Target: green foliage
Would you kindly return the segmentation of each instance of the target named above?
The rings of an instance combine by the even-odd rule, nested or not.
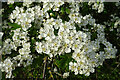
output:
[[[60,69],[67,71],[65,72],[69,71],[69,66],[68,66],[70,61],[72,60],[71,54],[69,52],[68,54],[62,55],[60,56],[60,60],[56,60],[55,64],[56,64],[58,68],[62,68]]]

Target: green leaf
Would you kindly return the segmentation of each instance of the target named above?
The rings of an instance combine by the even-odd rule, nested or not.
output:
[[[98,0],[97,2],[98,6],[100,2]]]
[[[40,76],[40,78],[43,78],[43,73],[41,73]]]
[[[63,14],[65,11],[64,7],[61,8],[61,13]]]
[[[66,13],[69,14],[70,14],[70,9],[66,8]]]
[[[9,4],[9,8],[12,8],[13,10],[13,7],[14,9],[13,4]]]
[[[21,28],[21,26],[16,23],[8,23],[8,25],[12,27],[11,30],[14,30],[18,28]]]
[[[72,58],[70,53],[63,55],[60,56],[61,59],[60,60],[56,60],[56,65],[63,70],[64,70],[68,71],[69,69],[69,63],[72,59]]]

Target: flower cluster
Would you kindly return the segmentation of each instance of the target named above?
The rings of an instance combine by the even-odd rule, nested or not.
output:
[[[11,59],[12,63],[13,61],[15,65],[13,66],[15,67],[23,65],[25,66],[31,64],[33,59],[32,60],[32,55],[28,54],[31,52],[30,49],[30,43],[26,41],[30,40],[29,39],[29,37],[27,37],[27,33],[28,35],[27,31],[23,31],[21,28],[17,28],[19,29],[13,30],[11,31],[15,34],[12,36],[12,40],[10,39],[6,39],[4,43],[3,42],[3,46],[1,50],[2,51],[2,55],[10,54],[14,54],[12,52],[12,50],[20,52],[19,53],[19,54]],[[19,48],[19,51],[18,48],[19,47],[22,46],[22,48]],[[7,73],[8,74],[9,74],[8,70]],[[10,71],[11,74],[10,75],[13,73],[11,72]],[[27,62],[25,62],[26,59]],[[16,62],[19,61],[19,63]],[[7,66],[2,66],[5,67]]]
[[[2,72],[6,72],[7,73],[6,78],[11,78],[12,74],[13,67],[13,63],[12,63],[10,58],[8,58],[3,61],[5,62],[1,62],[0,67],[0,68]]]
[[[105,39],[104,26],[99,24],[97,24],[95,23],[95,19],[92,19],[91,15],[89,15],[83,16],[78,13],[79,9],[78,10],[74,9],[72,7],[71,12],[69,15],[70,19],[69,22],[64,21],[66,22],[63,23],[59,17],[57,20],[52,18],[51,19],[47,19],[43,24],[45,26],[41,28],[39,33],[41,34],[37,37],[40,39],[46,38],[45,39],[45,41],[40,42],[36,42],[36,48],[37,52],[41,54],[42,53],[48,54],[51,57],[55,56],[58,54],[71,53],[71,51],[74,51],[72,55],[72,58],[76,60],[74,61],[77,61],[77,63],[75,62],[70,62],[69,64],[69,68],[70,70],[75,72],[76,76],[79,72],[79,74],[84,74],[87,76],[89,76],[91,71],[93,74],[94,70],[94,67],[97,67],[98,65],[102,65],[103,61],[108,58],[114,58],[117,50],[114,48],[112,48],[112,44],[111,44]],[[98,34],[97,35],[98,38],[94,41],[90,41],[90,37],[89,39],[90,34],[88,34],[82,31],[76,31],[75,23],[77,23],[81,29],[81,26],[87,26],[88,24],[93,26],[94,30],[95,28]],[[107,47],[103,49],[106,51],[99,51],[100,47],[100,43],[104,44]],[[54,33],[54,30],[57,29],[58,29],[57,37]],[[76,4],[76,6],[78,5],[80,4]],[[86,31],[86,30],[87,29],[83,30]]]
[[[88,5],[91,6],[92,5],[92,9],[94,9],[94,10],[98,10],[98,13],[100,13],[103,12],[104,9],[104,4],[103,3],[104,1],[96,2],[92,0],[89,1]],[[93,5],[92,5],[93,4]]]
[[[28,8],[24,13],[24,11],[23,7],[19,8],[20,7],[16,7],[12,14],[10,16],[10,20],[13,24],[13,22],[15,18],[15,23],[17,23],[17,24],[22,26],[22,29],[26,31],[26,30],[32,26],[31,23],[32,22],[34,21],[34,15],[35,15],[33,10],[35,9],[33,8]]]
[[[31,48],[31,43],[32,38],[36,39],[34,43],[35,47],[32,47],[33,48],[35,48],[36,52],[40,54],[47,54],[50,58],[54,58],[58,55],[60,56],[66,54],[72,54],[72,59],[69,63],[69,71],[73,71],[75,75],[80,74],[84,74],[88,76],[95,71],[95,67],[97,67],[100,65],[102,65],[104,60],[107,59],[114,58],[116,54],[117,50],[106,38],[105,35],[105,26],[100,24],[96,23],[96,20],[91,16],[93,15],[89,14],[84,16],[80,13],[80,8],[79,6],[83,3],[77,2],[69,2],[70,12],[67,17],[70,19],[67,21],[63,21],[59,15],[55,18],[51,17],[52,13],[49,13],[49,11],[58,12],[58,15],[60,12],[60,7],[66,3],[61,0],[57,2],[47,2],[43,1],[43,2],[44,3],[38,2],[42,4],[42,6],[40,5],[29,7],[32,3],[31,1],[28,5],[24,3],[24,6],[27,6],[27,10],[23,7],[15,7],[15,10],[10,14],[9,18],[11,22],[12,23],[16,23],[22,27],[20,27],[14,30],[11,30],[10,35],[12,35],[12,38],[9,38],[4,41],[2,49],[1,48],[2,55],[12,54],[13,49],[15,51],[17,56],[15,56],[11,58],[7,57],[5,60],[0,63],[0,68],[2,71],[7,73],[6,77],[8,78],[12,77],[12,70],[14,70],[16,66],[17,67],[23,66],[25,67],[28,65],[32,64],[33,59],[36,58],[31,54],[33,54]],[[104,9],[104,4],[102,3],[99,4],[95,2],[93,6],[92,4],[92,8],[98,10],[98,13],[101,13]],[[36,38],[28,36],[30,35],[29,30],[30,28],[35,28],[37,31],[37,29],[39,30],[35,33],[38,34]],[[97,36],[97,38],[93,40],[92,39],[91,34],[92,36],[92,31],[96,32]],[[67,78],[69,76],[69,72],[63,74],[63,78]],[[101,50],[101,44],[105,46],[103,50]],[[117,21],[115,25],[118,25]],[[91,3],[88,4],[91,5]],[[57,72],[57,70],[54,71]]]

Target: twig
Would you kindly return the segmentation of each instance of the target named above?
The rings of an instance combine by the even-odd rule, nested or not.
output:
[[[53,61],[54,57],[53,56],[52,61],[51,70],[52,72],[53,67],[54,59]],[[51,73],[53,80],[54,80],[54,78],[52,74],[53,73]]]
[[[46,65],[47,61],[46,63],[47,59],[47,57],[45,57],[44,64],[43,75],[43,80],[45,80],[45,73]]]
[[[120,66],[120,62],[114,69],[112,72],[113,72]]]
[[[61,74],[57,72],[53,72],[56,74],[62,77],[63,77],[62,74]]]
[[[50,75],[51,75],[50,78],[52,77],[53,80],[54,80],[54,78],[51,71],[49,71]]]
[[[114,72],[120,65],[120,63],[118,62],[118,64],[117,65],[112,72]],[[120,58],[119,57],[120,55],[118,55],[117,58],[119,58],[119,60],[118,60],[119,62]]]

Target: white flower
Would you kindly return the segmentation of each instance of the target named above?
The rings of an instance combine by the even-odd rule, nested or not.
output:
[[[57,72],[57,68],[55,66],[54,71],[55,72]]]
[[[36,46],[37,44],[36,49],[38,53],[42,53],[42,46],[41,48],[42,44],[41,42],[36,42]]]
[[[98,8],[98,13],[101,13],[104,9],[104,5],[105,4],[101,3]]]
[[[1,40],[4,33],[2,32],[0,32],[0,38]]]
[[[18,40],[18,36],[17,35],[13,35],[13,37],[12,37],[14,41]]]
[[[19,49],[19,52],[22,56],[25,52],[25,49],[23,48],[21,49]]]
[[[67,72],[63,74],[63,78],[67,78],[69,76],[69,72]]]
[[[23,46],[24,49],[26,49],[30,50],[30,43],[24,43]]]
[[[66,48],[65,51],[66,53],[70,53],[71,51],[71,49],[70,48]]]
[[[14,0],[8,0],[7,4],[13,4],[14,2]]]

